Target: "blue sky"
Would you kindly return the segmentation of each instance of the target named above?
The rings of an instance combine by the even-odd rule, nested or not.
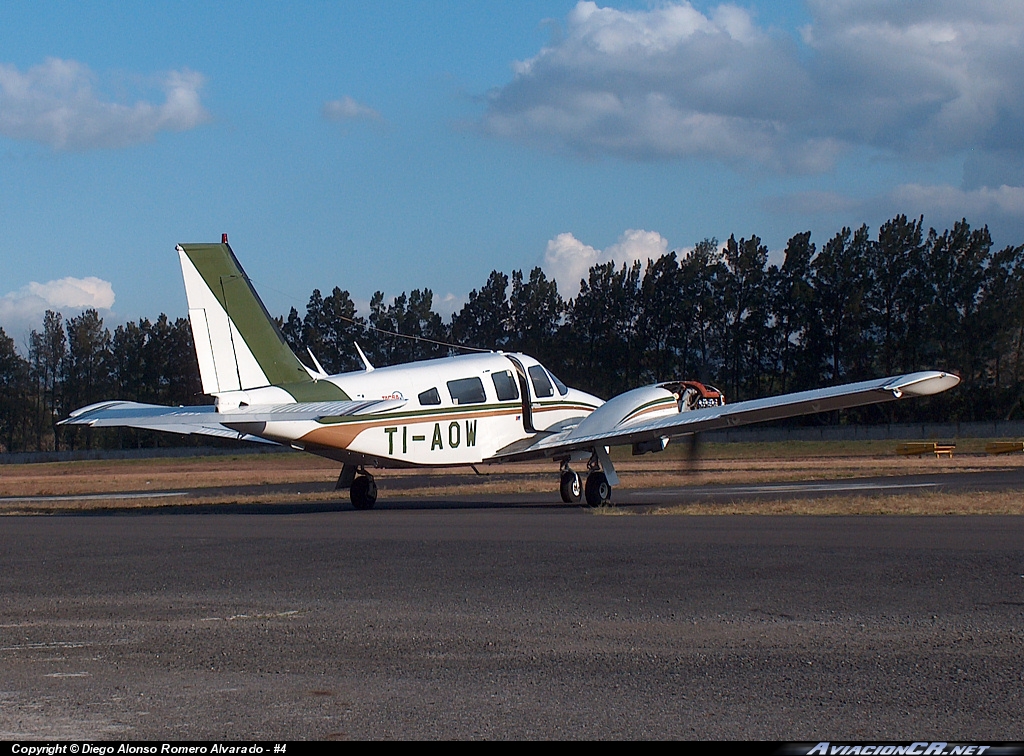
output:
[[[919,214],[940,230],[965,215],[973,225],[989,224],[997,244],[1024,243],[1024,7],[1014,2],[948,0],[594,4],[538,1],[514,3],[137,3],[4,3],[0,24],[0,323],[20,344],[48,306],[70,316],[85,306],[99,307],[108,324],[187,311],[173,247],[178,242],[218,241],[224,231],[273,313],[303,308],[311,289],[341,286],[363,305],[377,288],[392,296],[415,287],[431,287],[438,309],[449,313],[496,268],[505,271],[543,265],[571,297],[580,273],[596,261],[641,259],[712,237],[758,235],[777,252],[793,234],[810,229],[819,244],[844,225],[878,224],[898,213]]]

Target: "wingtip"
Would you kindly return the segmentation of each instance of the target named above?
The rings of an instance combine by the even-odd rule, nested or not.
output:
[[[891,391],[899,398],[906,396],[915,397],[935,395],[953,388],[961,382],[960,377],[952,373],[941,371],[924,371],[903,376],[887,384],[883,389]]]

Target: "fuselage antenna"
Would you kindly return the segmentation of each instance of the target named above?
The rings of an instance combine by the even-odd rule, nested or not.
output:
[[[354,342],[354,345],[357,352],[364,365],[365,371],[368,372],[372,372],[374,368],[359,345],[358,342]]]

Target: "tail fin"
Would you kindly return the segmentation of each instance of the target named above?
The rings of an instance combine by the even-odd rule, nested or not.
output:
[[[188,300],[189,312],[204,392],[210,394],[275,385],[279,386],[312,383],[311,376],[291,350],[261,301],[225,239],[222,244],[186,244],[177,246]]]

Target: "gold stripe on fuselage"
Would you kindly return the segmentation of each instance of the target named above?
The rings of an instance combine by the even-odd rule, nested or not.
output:
[[[300,442],[344,450],[348,449],[354,440],[365,430],[399,424],[437,423],[453,419],[482,419],[522,414],[522,404],[497,406],[491,405],[483,407],[455,407],[440,411],[434,410],[423,410],[393,413],[368,418],[364,416],[329,418],[321,420],[322,425],[299,438]],[[594,411],[594,406],[573,402],[559,402],[533,407],[532,413],[577,410],[587,413]]]

